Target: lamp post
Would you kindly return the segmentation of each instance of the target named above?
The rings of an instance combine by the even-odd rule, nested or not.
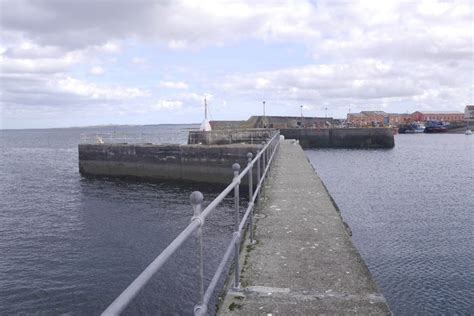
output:
[[[328,108],[326,106],[325,108],[325,116],[327,119],[327,112]]]
[[[265,117],[265,105],[266,101],[263,101],[263,117]]]

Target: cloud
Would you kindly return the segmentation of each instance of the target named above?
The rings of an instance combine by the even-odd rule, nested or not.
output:
[[[187,83],[183,82],[165,81],[160,81],[159,86],[159,87],[163,88],[172,89],[180,89],[185,90],[189,87]]]
[[[447,105],[448,100],[462,104],[463,98],[469,98],[469,87],[464,83],[472,80],[468,72],[460,72],[457,67],[451,68],[440,65],[382,62],[375,59],[359,59],[348,63],[326,64],[312,64],[299,67],[293,67],[271,71],[230,75],[215,84],[216,89],[221,90],[223,94],[232,93],[237,96],[249,100],[255,100],[256,96],[274,100],[280,102],[290,102],[298,104],[314,105],[327,103],[346,109],[348,104],[368,105],[397,104],[403,103],[425,105],[431,103],[431,105]],[[442,100],[440,91],[445,92]],[[438,95],[432,92],[438,90]]]
[[[182,101],[176,100],[161,100],[156,103],[156,104],[152,106],[152,109],[157,110],[161,110],[165,109],[167,110],[174,109],[178,109],[182,107],[183,103]]]
[[[282,109],[302,105],[315,109],[328,106],[345,109],[384,107],[395,111],[418,107],[426,109],[451,109],[473,102],[474,47],[472,34],[473,6],[469,0],[441,1],[356,1],[264,0],[256,2],[248,0],[194,1],[189,0],[159,1],[138,0],[94,1],[1,0],[0,32],[1,106],[28,108],[37,103],[59,111],[63,107],[91,104],[99,108],[127,107],[149,111],[179,108],[181,112],[199,108],[205,96],[217,103],[228,100],[228,112],[250,111],[239,104],[263,100],[280,104]],[[100,79],[111,81],[99,84],[86,81],[79,77],[89,70],[90,74],[101,75],[105,67],[108,75]],[[282,47],[298,52],[297,58],[284,60],[277,53]],[[224,51],[231,61],[223,67],[219,62]],[[154,87],[157,78],[180,78],[180,81],[162,81]],[[270,56],[261,57],[255,43]],[[243,56],[256,56],[243,63]],[[260,66],[258,58],[269,62]]]
[[[143,58],[135,57],[134,56],[131,60],[132,63],[138,65],[144,65],[146,62],[147,61]]]
[[[472,4],[468,0],[452,1],[423,1],[415,2],[385,1],[375,4],[371,1],[318,1],[316,5],[311,1],[271,0],[257,1],[166,1],[137,1],[119,0],[110,5],[110,1],[96,1],[88,0],[72,2],[31,0],[19,0],[12,2],[3,0],[1,25],[4,34],[14,33],[28,39],[34,39],[37,44],[43,46],[61,47],[69,51],[103,45],[102,49],[114,52],[120,51],[119,41],[130,39],[161,43],[173,49],[199,48],[208,45],[232,43],[242,39],[260,39],[266,41],[290,41],[302,42],[311,47],[315,55],[373,53],[378,54],[381,48],[385,47],[384,53],[395,52],[399,54],[404,52],[399,48],[412,44],[406,55],[434,55],[454,53],[471,41]]]
[[[193,105],[197,105],[202,106],[204,103],[204,99],[206,99],[208,103],[214,99],[214,97],[212,94],[208,93],[201,93],[201,94],[193,92],[187,92],[189,93],[185,93],[179,94],[179,98],[184,101]]]
[[[150,92],[139,88],[109,85],[100,85],[91,83],[68,76],[62,75],[54,75],[49,78],[34,74],[2,74],[1,78],[2,84],[2,105],[10,107],[14,106],[31,107],[42,106],[55,107],[59,109],[72,106],[92,106],[103,105],[113,101],[113,104],[128,102],[130,100],[146,98],[150,96]]]
[[[3,73],[54,73],[66,71],[68,69],[73,65],[79,63],[81,59],[81,57],[73,53],[68,53],[59,57],[45,57],[41,56],[33,57],[16,57],[14,58],[10,57],[8,48],[5,53],[0,55],[0,68]]]
[[[78,96],[84,97],[88,99],[117,100],[122,100],[150,96],[150,92],[137,88],[132,88],[116,86],[100,86],[69,77],[66,77],[48,81],[47,85],[52,88],[55,87],[59,92],[63,92]]]
[[[111,40],[121,40],[127,38],[138,38],[142,40],[157,41],[176,49],[233,41],[247,37],[270,39],[299,39],[303,36],[308,37],[319,36],[320,32],[311,26],[311,18],[315,13],[315,8],[307,1],[263,1],[259,3],[227,1],[160,1],[154,2],[117,0],[111,6],[109,1],[95,1],[89,0],[73,2],[19,0],[14,3],[3,1],[2,28],[7,32],[18,32],[29,38],[35,38],[40,45],[60,46],[71,50],[104,43]]]
[[[100,66],[95,66],[93,67],[89,70],[89,72],[90,74],[95,76],[99,76],[105,73],[104,69]]]

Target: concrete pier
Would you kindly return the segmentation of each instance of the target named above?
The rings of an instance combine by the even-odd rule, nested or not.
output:
[[[231,182],[233,177],[232,164],[236,162],[246,166],[248,153],[256,154],[261,146],[248,144],[214,145],[210,146],[204,145],[164,145],[142,144],[79,144],[79,170],[82,175],[88,175],[144,179],[158,181],[164,180],[201,182],[226,185]]]
[[[395,143],[392,129],[386,128],[340,128],[318,129],[296,129],[280,129],[280,133],[286,138],[299,140],[300,144],[303,148],[361,148],[365,149],[372,148],[393,148]]]
[[[242,252],[243,269],[241,275],[241,289],[237,291],[229,290],[219,310],[220,315],[307,315],[332,314],[387,315],[391,314],[383,296],[375,284],[368,269],[353,244],[342,219],[321,181],[308,161],[301,147],[293,141],[286,140],[281,142],[281,146],[265,189],[265,196],[261,210],[255,215],[258,217],[255,234],[257,242],[253,245],[247,245]]]
[[[239,136],[239,130],[244,131],[248,131],[260,129],[276,129],[280,130],[280,134],[289,139],[297,139],[303,148],[393,148],[395,145],[392,128],[343,128],[337,127],[340,123],[331,118],[311,117],[271,116],[252,116],[246,121],[211,121],[210,123],[216,135],[212,135],[215,140],[222,138],[222,143],[226,143],[229,137],[225,134],[223,138],[220,134],[227,133],[232,130]],[[206,135],[196,135],[199,137],[190,137],[190,139],[196,139],[204,144]]]
[[[260,144],[269,140],[276,132],[274,129],[231,129],[227,130],[205,131],[190,131],[188,137],[188,144],[193,145],[197,144],[208,145],[213,145],[246,144]]]

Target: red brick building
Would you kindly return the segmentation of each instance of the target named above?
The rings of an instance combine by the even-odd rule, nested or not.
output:
[[[388,114],[388,120],[390,125],[394,126],[398,126],[399,124],[403,124],[412,122],[412,118],[411,114],[405,114],[392,113]]]
[[[349,113],[347,116],[347,121],[350,125],[355,126],[363,127],[364,126],[382,126],[388,123],[388,114],[382,111],[363,111],[359,113]]]
[[[415,121],[424,122],[430,120],[438,120],[448,122],[464,121],[464,113],[460,112],[435,112],[417,111],[411,114],[412,118]]]
[[[347,114],[347,123],[351,126],[365,127],[366,126],[386,126],[388,125],[395,126],[412,122],[424,122],[430,120],[438,120],[448,122],[456,122],[463,121],[465,117],[470,117],[474,122],[474,105],[468,105],[465,109],[465,113],[459,112],[437,112],[417,111],[411,114],[387,113],[383,111],[362,111],[359,113],[351,113]]]

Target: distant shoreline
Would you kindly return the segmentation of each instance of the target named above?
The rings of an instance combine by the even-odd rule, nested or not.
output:
[[[34,128],[11,128],[1,129],[0,127],[0,131],[11,131],[32,130],[46,130],[69,129],[74,129],[99,128],[122,127],[135,127],[142,126],[140,127],[159,126],[177,126],[182,125],[186,126],[191,125],[198,125],[201,123],[178,123],[174,124],[169,123],[165,124],[146,124],[142,125],[138,124],[131,124],[109,125],[101,125],[83,126],[61,127],[56,127]]]

